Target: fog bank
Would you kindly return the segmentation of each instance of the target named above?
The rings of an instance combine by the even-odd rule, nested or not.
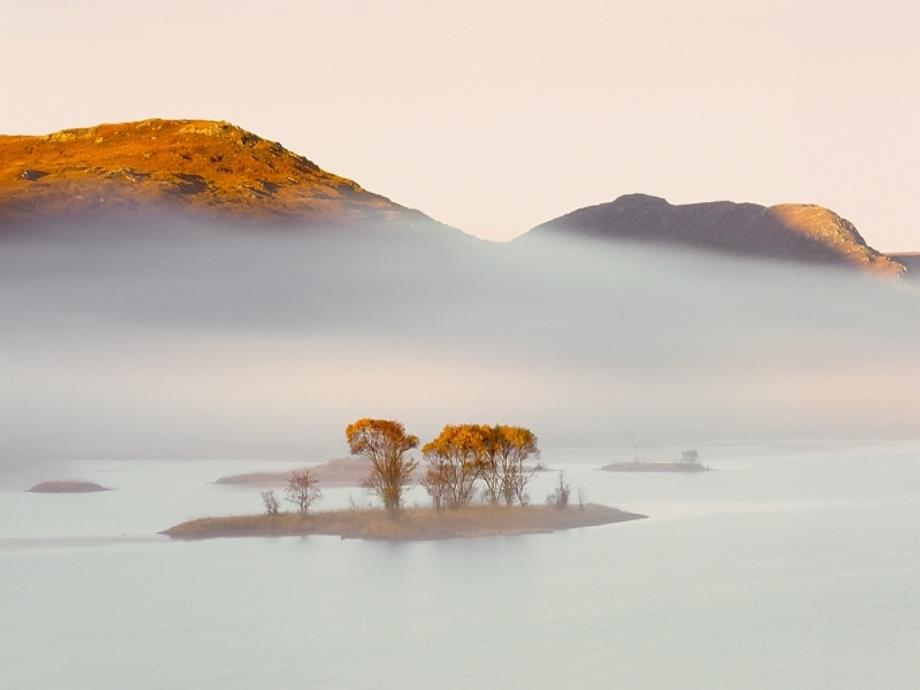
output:
[[[111,236],[76,231],[0,244],[0,381],[0,455],[5,459],[77,457],[291,457],[342,453],[342,427],[360,415],[399,418],[421,436],[433,435],[446,421],[482,420],[526,424],[551,445],[580,445],[665,442],[699,444],[715,439],[866,438],[920,436],[920,364],[918,360],[920,291],[846,272],[742,260],[628,245],[604,246],[565,241],[524,247],[457,240],[426,241],[374,227],[352,238],[331,232],[311,234],[158,227]]]

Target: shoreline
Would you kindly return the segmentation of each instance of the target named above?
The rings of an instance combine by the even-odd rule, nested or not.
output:
[[[596,504],[587,504],[583,507],[573,506],[560,510],[550,506],[506,506],[474,505],[455,511],[448,510],[438,513],[432,508],[406,508],[394,520],[382,509],[323,511],[309,514],[287,513],[271,516],[265,514],[199,518],[178,524],[159,533],[178,540],[198,540],[229,537],[267,537],[325,535],[349,539],[404,541],[423,541],[494,536],[510,536],[544,533],[644,519],[648,516]]]

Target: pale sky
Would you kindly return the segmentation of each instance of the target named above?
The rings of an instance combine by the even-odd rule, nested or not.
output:
[[[329,170],[480,237],[503,241],[561,213],[637,191],[663,196],[674,202],[723,199],[769,204],[788,201],[825,204],[854,222],[870,243],[882,250],[920,250],[920,226],[915,209],[920,153],[920,3],[894,0],[854,1],[634,0],[544,2],[314,1],[122,0],[0,0],[0,133],[45,133],[64,128],[161,116],[227,120],[285,145]]]

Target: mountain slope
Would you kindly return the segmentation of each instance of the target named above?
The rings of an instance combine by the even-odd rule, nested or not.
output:
[[[908,268],[907,278],[915,281],[920,282],[920,251],[913,253],[895,253],[889,255],[894,259]]]
[[[517,241],[529,241],[556,236],[576,236],[597,239],[669,244],[728,254],[761,258],[857,267],[881,275],[899,276],[906,271],[903,265],[868,246],[852,224],[828,209],[813,205],[787,204],[769,207],[746,203],[716,202],[674,205],[661,198],[640,194],[623,195],[612,202],[580,209],[537,226]]]
[[[362,189],[357,183],[325,171],[307,159],[224,121],[151,119],[144,121],[67,130],[44,136],[0,136],[0,227],[53,219],[107,216],[138,212],[173,212],[219,220],[322,224],[365,222],[434,223],[427,216]]]

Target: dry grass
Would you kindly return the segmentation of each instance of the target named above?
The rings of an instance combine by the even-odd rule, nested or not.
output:
[[[248,536],[335,535],[345,538],[384,540],[431,540],[540,533],[640,519],[645,516],[595,504],[587,504],[582,508],[576,507],[560,510],[547,506],[510,507],[475,505],[456,511],[435,512],[432,508],[412,508],[403,510],[395,520],[381,509],[349,510],[318,512],[305,516],[298,513],[286,513],[275,516],[255,515],[203,518],[182,523],[162,532],[175,539],[199,539]]]

